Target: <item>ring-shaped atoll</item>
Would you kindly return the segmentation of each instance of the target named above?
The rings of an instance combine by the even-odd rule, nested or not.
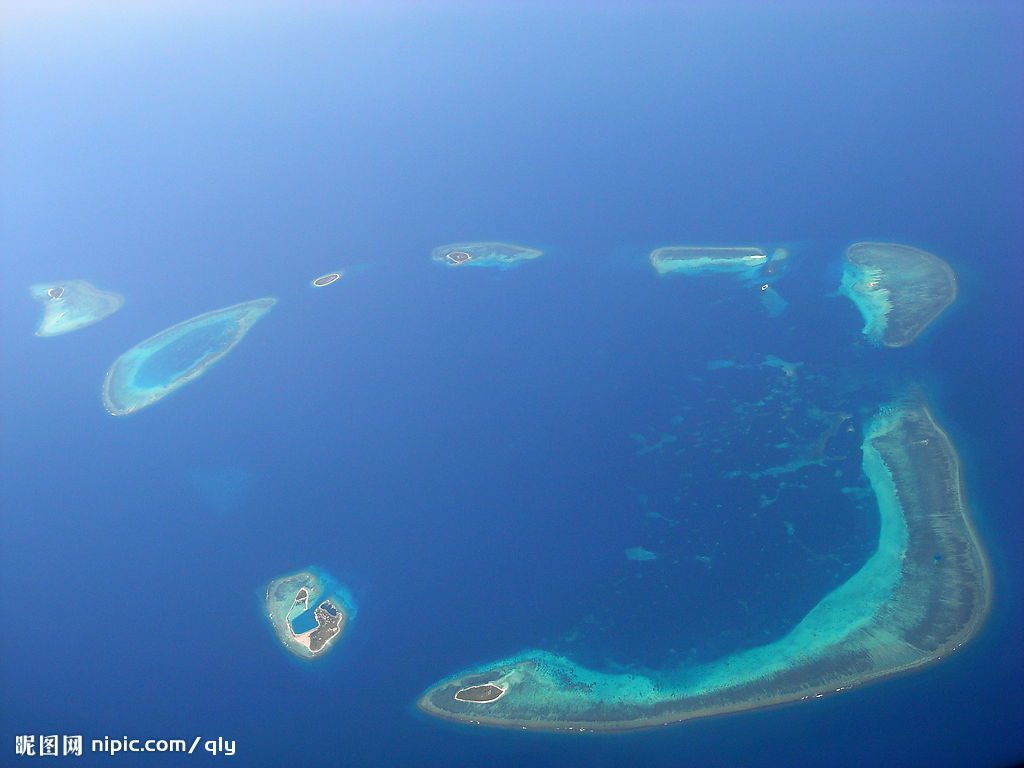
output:
[[[536,649],[461,672],[426,691],[417,704],[425,713],[453,721],[510,728],[582,732],[638,729],[815,698],[919,667],[958,649],[980,629],[992,599],[989,566],[968,515],[956,449],[923,403],[906,402],[883,407],[865,427],[861,463],[877,502],[881,522],[877,547],[857,573],[820,600],[792,630],[778,640],[701,665],[635,673],[586,669],[564,656]]]
[[[910,246],[890,243],[860,242],[848,247],[839,291],[853,302],[864,320],[863,334],[873,343],[891,347],[901,347],[909,344],[957,298],[957,283],[953,270],[945,261],[930,253]]]
[[[124,299],[120,294],[100,290],[85,280],[74,280],[35,284],[30,287],[30,292],[33,297],[44,305],[44,313],[36,332],[37,336],[45,337],[58,335],[78,330],[93,324],[116,312],[123,305]]]
[[[472,242],[468,243],[455,243],[437,247],[431,251],[432,261],[451,267],[471,266],[480,267],[492,267],[502,269],[508,269],[522,262],[538,258],[544,253],[539,250],[502,242]]]
[[[251,328],[277,301],[273,298],[262,298],[205,313],[177,324],[141,342],[118,357],[107,371],[102,390],[103,403],[111,415],[127,415],[151,405],[199,377],[237,345]]]
[[[277,637],[288,651],[304,660],[323,657],[344,633],[355,615],[355,604],[349,592],[321,569],[311,566],[301,571],[279,577],[271,581],[266,590],[265,605],[267,616]]]

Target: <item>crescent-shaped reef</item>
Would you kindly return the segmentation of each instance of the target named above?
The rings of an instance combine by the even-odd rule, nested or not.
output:
[[[536,259],[542,255],[542,251],[512,244],[497,242],[475,242],[471,243],[455,243],[434,248],[431,252],[432,261],[451,267],[464,266],[492,267],[507,269],[525,261]]]
[[[848,247],[839,291],[854,303],[864,320],[863,334],[873,343],[891,347],[901,347],[909,344],[957,298],[957,282],[952,269],[945,261],[930,253],[910,246],[890,243],[860,242]]]
[[[268,618],[275,633],[285,648],[298,657],[306,659],[320,658],[333,647],[345,631],[355,614],[355,605],[349,593],[322,570],[311,566],[304,570],[273,579],[267,587],[265,603]]]
[[[969,518],[956,450],[924,404],[904,403],[883,407],[865,428],[861,463],[877,501],[881,525],[876,549],[859,570],[825,597],[786,635],[766,645],[750,648],[702,665],[632,673],[586,669],[566,657],[541,650],[531,650],[457,674],[429,689],[417,702],[422,712],[453,721],[510,728],[582,732],[638,729],[821,697],[873,680],[912,670],[950,654],[978,633],[991,601],[991,580],[987,561]]]
[[[118,357],[110,367],[104,379],[102,394],[105,407],[113,415],[126,415],[151,405],[199,377],[237,345],[251,328],[277,301],[273,298],[263,298],[208,312],[179,323],[141,342]]]
[[[81,329],[102,320],[117,311],[123,304],[124,300],[122,296],[116,293],[100,290],[88,282],[81,280],[34,284],[30,288],[30,294],[44,305],[44,313],[35,334],[42,337],[58,335]]]

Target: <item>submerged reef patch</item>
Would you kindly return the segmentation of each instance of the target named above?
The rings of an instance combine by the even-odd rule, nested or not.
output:
[[[134,346],[115,360],[106,374],[102,394],[105,407],[113,415],[127,415],[153,404],[200,376],[238,344],[250,329],[277,301],[273,298],[263,298],[208,312],[177,324]]]
[[[769,317],[776,317],[782,314],[788,306],[788,302],[771,285],[764,283],[759,288],[761,302]]]
[[[100,290],[85,280],[73,280],[34,284],[29,288],[32,297],[44,305],[44,313],[36,332],[37,336],[45,337],[58,335],[81,329],[102,320],[120,309],[124,301],[124,297],[116,293]]]
[[[924,404],[898,404],[881,408],[864,430],[861,465],[876,499],[881,522],[876,549],[858,571],[823,598],[786,635],[766,645],[749,648],[706,663],[632,672],[587,669],[567,657],[540,650],[531,650],[457,674],[428,689],[417,702],[423,712],[453,721],[512,728],[582,732],[638,729],[821,697],[859,684],[915,669],[959,648],[979,631],[991,601],[991,578],[985,556],[969,518],[955,449]]]
[[[854,303],[864,320],[863,334],[873,343],[891,347],[901,347],[909,344],[957,298],[957,282],[952,269],[945,261],[930,253],[910,246],[890,243],[862,242],[849,246],[839,291]]]
[[[658,557],[657,553],[648,550],[642,546],[637,546],[628,548],[623,552],[628,560],[640,562],[654,560]]]

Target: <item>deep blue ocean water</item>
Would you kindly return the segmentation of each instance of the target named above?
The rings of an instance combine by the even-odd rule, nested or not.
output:
[[[301,766],[354,765],[1001,765],[1024,757],[1021,480],[1024,187],[1023,14],[1015,4],[918,4],[561,6],[515,5],[177,12],[7,10],[0,45],[0,296],[2,516],[0,523],[0,766],[34,763],[14,755],[15,734],[236,739],[235,757],[138,756],[65,758],[75,764]],[[859,469],[859,427],[879,403],[913,385],[923,390],[961,453],[972,510],[995,570],[995,608],[981,635],[962,652],[924,671],[811,703],[627,735],[579,738],[477,729],[433,721],[415,712],[415,698],[444,675],[530,647],[551,648],[594,666],[664,666],[716,656],[781,635],[871,553],[878,520]],[[870,239],[913,243],[947,258],[959,275],[960,300],[911,348],[883,351],[864,342],[856,309],[836,293],[844,246]],[[268,295],[280,303],[203,379],[131,418],[108,417],[98,398],[104,371],[120,352],[171,324],[212,309]],[[360,610],[338,648],[313,665],[283,652],[261,613],[267,580],[314,563],[349,587]],[[656,279],[645,258],[653,247],[676,243],[787,245],[792,259],[774,286],[790,305],[777,319],[765,315],[755,288],[730,278]],[[124,309],[96,326],[58,338],[33,337],[39,313],[27,285],[75,277],[125,295]],[[545,257],[512,270],[445,269],[429,262],[431,247],[461,240],[505,240],[543,248]],[[744,475],[810,456],[820,463],[758,481]],[[308,281],[339,267],[347,276],[321,291]],[[803,363],[791,379],[764,358]],[[659,557],[638,563],[623,553],[640,545]]]

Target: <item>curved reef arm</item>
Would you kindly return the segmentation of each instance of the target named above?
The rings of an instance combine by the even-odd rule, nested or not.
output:
[[[425,713],[455,721],[513,728],[586,732],[644,728],[824,696],[853,686],[918,668],[959,648],[977,632],[987,613],[992,590],[988,565],[968,515],[955,448],[924,405],[897,405],[882,408],[865,429],[862,465],[877,499],[881,523],[877,549],[856,574],[822,599],[787,635],[768,645],[752,648],[704,665],[633,674],[585,669],[567,658],[536,649],[464,672],[433,686],[417,703]],[[502,690],[501,696],[467,696],[464,692]]]

